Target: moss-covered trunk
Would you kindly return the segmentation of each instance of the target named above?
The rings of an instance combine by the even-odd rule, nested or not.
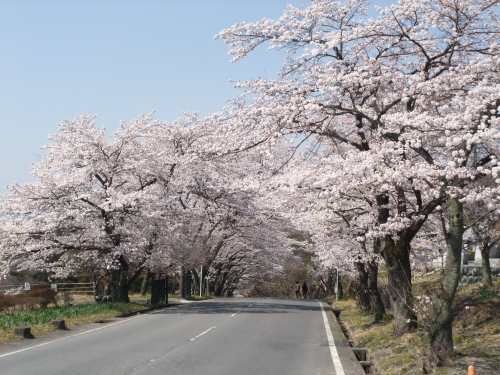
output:
[[[130,284],[127,281],[126,275],[124,278],[124,271],[120,268],[121,269],[111,270],[111,280],[110,285],[112,298],[114,302],[123,302],[128,303],[130,302],[128,294],[130,288]]]
[[[388,277],[388,290],[391,300],[392,311],[395,319],[395,335],[401,335],[413,331],[417,326],[417,318],[413,309],[413,299],[411,277],[410,250],[410,244],[411,240],[417,232],[419,228],[409,228],[399,233],[396,242],[390,234],[377,239],[374,244],[374,252],[381,255],[384,259],[386,266]],[[377,204],[379,206],[378,215],[378,224],[386,224],[390,215],[387,205],[389,204],[389,197],[386,193],[376,196]],[[402,200],[397,207],[403,213],[405,205]]]
[[[365,267],[365,263],[359,262],[355,262],[355,266],[358,273],[358,278],[359,284],[356,290],[356,298],[358,306],[361,310],[365,311],[370,310],[371,306],[371,297],[368,286],[368,274],[367,267]]]
[[[374,312],[374,321],[377,322],[381,321],[385,313],[385,308],[381,297],[378,288],[378,265],[376,261],[372,259],[371,261],[367,263],[368,271],[368,289],[371,295],[372,304],[372,308]]]
[[[112,269],[111,272],[111,279],[110,283],[111,293],[114,302],[121,302],[130,303],[129,296],[128,296],[131,285],[142,272],[144,268],[143,266],[139,266],[132,270],[130,270],[130,267],[126,259],[121,255],[118,259],[118,268]]]
[[[450,355],[453,351],[452,326],[453,321],[452,308],[454,298],[459,281],[460,275],[463,229],[463,206],[457,197],[449,200],[449,206],[448,210],[449,218],[449,228],[445,236],[447,245],[446,259],[444,271],[440,280],[440,284],[431,291],[430,322],[430,335],[431,347],[439,362],[443,363]]]
[[[387,235],[383,240],[382,252],[386,264],[388,277],[388,289],[392,304],[393,312],[395,320],[395,335],[401,335],[413,331],[417,326],[417,318],[413,308],[413,298],[411,278],[410,249],[410,243],[404,237],[400,237],[396,243]]]
[[[143,296],[145,295],[147,291],[147,287],[148,281],[151,275],[151,272],[149,267],[145,269],[144,276],[141,286],[141,296]]]
[[[490,262],[489,253],[491,246],[487,243],[483,243],[481,247],[482,267],[482,273],[483,285],[492,286],[492,282],[491,269]]]

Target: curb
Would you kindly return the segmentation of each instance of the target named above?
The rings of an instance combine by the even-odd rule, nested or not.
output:
[[[331,309],[342,331],[357,359],[359,363],[363,368],[366,374],[379,374],[379,373],[376,367],[376,363],[373,356],[368,348],[358,348],[354,346],[355,342],[347,327],[340,317],[342,310],[334,308],[332,304]]]
[[[161,309],[178,306],[181,304],[167,304],[165,305],[161,305],[144,309],[132,312],[119,315],[115,316],[115,318],[124,318],[132,316],[139,314],[141,314],[156,310]]]

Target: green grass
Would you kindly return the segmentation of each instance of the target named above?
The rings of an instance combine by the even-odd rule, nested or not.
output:
[[[134,303],[106,303],[100,304],[91,303],[68,306],[50,307],[46,309],[40,309],[5,312],[0,314],[0,344],[21,339],[13,334],[13,328],[21,326],[27,326],[31,327],[31,333],[36,336],[56,330],[56,328],[51,324],[52,320],[65,320],[67,327],[75,326],[95,322],[125,314],[137,312],[151,306]]]
[[[50,323],[53,320],[60,320],[72,318],[80,316],[90,316],[95,315],[106,310],[111,310],[119,315],[131,312],[139,309],[143,309],[145,305],[120,303],[87,304],[68,306],[51,307],[44,309],[37,309],[29,312],[9,313],[0,315],[0,328],[4,330],[10,329],[21,326],[30,326],[38,324]]]

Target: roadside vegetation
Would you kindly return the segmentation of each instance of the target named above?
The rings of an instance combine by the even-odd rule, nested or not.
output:
[[[47,288],[32,289],[27,293],[13,296],[0,294],[0,345],[9,342],[22,339],[12,333],[15,327],[26,326],[31,327],[31,332],[35,337],[57,330],[51,323],[54,320],[65,320],[66,326],[70,329],[75,326],[104,321],[114,317],[137,313],[145,309],[157,306],[145,303],[148,297],[140,294],[131,294],[131,298],[138,300],[142,299],[144,302],[137,302],[125,303],[119,302],[95,303],[93,295],[72,294],[68,292],[58,294]],[[171,294],[168,298],[180,298],[179,295]],[[197,300],[210,298],[212,297],[192,297]]]
[[[492,287],[485,287],[478,283],[464,287],[459,287],[453,306],[453,336],[454,352],[446,366],[426,370],[436,375],[445,375],[466,374],[468,365],[474,365],[478,374],[485,375],[497,374],[500,366],[500,281],[494,281]],[[350,335],[354,342],[353,347],[367,347],[373,356],[376,367],[381,374],[394,374],[417,375],[425,373],[423,360],[432,354],[428,332],[424,316],[414,332],[399,336],[394,334],[394,317],[388,309],[383,319],[378,324],[373,324],[373,312],[360,310],[354,298],[348,297],[339,301],[335,301],[335,297],[329,297],[325,300],[332,302],[335,308],[342,310],[340,317],[349,330]],[[413,279],[414,290],[416,295],[425,293],[431,286],[437,283],[438,274],[430,275]]]
[[[133,313],[145,309],[147,306],[137,303],[125,303],[112,302],[100,304],[89,303],[67,306],[50,306],[46,308],[38,307],[30,309],[29,308],[15,309],[11,308],[0,313],[0,344],[18,340],[21,338],[13,334],[13,328],[21,326],[27,326],[31,327],[31,332],[35,337],[45,333],[54,331],[57,329],[50,323],[54,320],[65,320],[68,328],[75,326],[104,320],[121,315]]]

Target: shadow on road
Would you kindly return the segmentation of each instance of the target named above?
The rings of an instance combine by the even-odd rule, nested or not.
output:
[[[157,312],[157,314],[231,314],[237,312],[241,314],[273,314],[296,313],[302,311],[320,311],[321,309],[316,300],[301,300],[271,299],[248,299],[244,300],[212,300],[199,303],[195,303],[179,306],[174,309],[168,309]]]

